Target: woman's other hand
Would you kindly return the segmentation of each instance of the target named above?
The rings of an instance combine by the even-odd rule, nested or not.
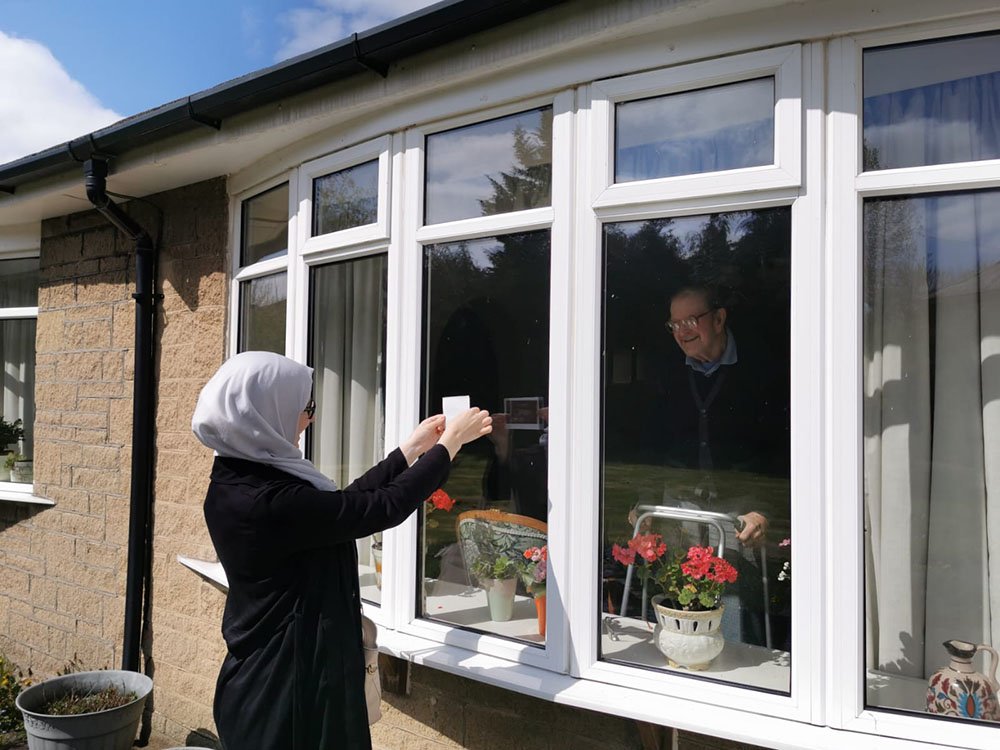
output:
[[[453,417],[447,423],[439,442],[447,448],[452,459],[456,456],[462,446],[476,439],[490,434],[492,430],[492,419],[489,412],[474,407]]]
[[[436,444],[443,433],[445,428],[445,416],[438,414],[423,420],[406,440],[399,446],[409,464],[413,463],[417,458]]]

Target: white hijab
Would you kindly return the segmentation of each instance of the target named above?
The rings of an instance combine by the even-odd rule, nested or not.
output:
[[[192,420],[192,429],[197,438],[219,456],[243,459],[269,465],[305,480],[320,490],[336,490],[336,484],[316,469],[293,444],[296,438],[299,417],[310,399],[313,369],[271,352],[252,351],[238,354],[226,361],[201,390]]]

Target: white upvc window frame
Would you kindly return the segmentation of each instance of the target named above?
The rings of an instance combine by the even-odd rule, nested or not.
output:
[[[802,45],[795,44],[765,50],[722,57],[706,61],[595,82],[591,87],[591,113],[594,142],[602,145],[587,156],[593,160],[590,185],[592,205],[596,208],[612,207],[627,203],[637,204],[675,199],[729,195],[743,192],[794,187],[800,184],[801,156],[801,133]],[[770,165],[618,183],[614,183],[615,147],[614,129],[616,105],[624,102],[703,89],[774,76],[774,162]]]
[[[56,505],[52,500],[34,495],[34,482],[22,482],[0,481],[0,503],[5,501],[46,506]],[[40,252],[37,247],[37,227],[33,225],[28,233],[31,237],[31,242],[36,245],[35,249],[24,249],[6,250],[0,244],[0,261],[7,260],[40,259]],[[0,320],[38,319],[38,306],[33,306],[0,308]],[[21,244],[15,237],[15,247]]]
[[[863,530],[862,355],[863,200],[874,197],[916,195],[985,188],[1000,189],[1000,159],[862,172],[862,56],[865,49],[903,43],[925,41],[1000,29],[1000,14],[981,16],[836,39],[830,45],[830,96],[828,142],[829,183],[827,260],[829,270],[825,288],[830,380],[826,397],[831,407],[825,460],[832,468],[827,481],[829,497],[839,499],[837,512],[829,514],[826,534],[831,594],[827,675],[829,724],[840,729],[908,741],[986,750],[1000,743],[1000,727],[984,723],[951,720],[897,710],[866,707],[865,582]]]
[[[409,129],[406,133],[405,203],[402,207],[402,250],[400,256],[403,285],[400,334],[405,344],[402,348],[399,416],[403,425],[415,425],[419,419],[421,398],[422,300],[423,251],[425,245],[546,229],[550,232],[549,373],[550,436],[548,482],[551,509],[547,521],[550,539],[569,540],[567,479],[570,467],[568,398],[559,384],[569,383],[570,279],[572,225],[574,126],[574,91],[564,90],[553,94],[523,99],[498,107]],[[550,206],[424,226],[425,144],[428,135],[547,106],[553,107],[553,134],[551,202]],[[417,617],[416,577],[411,566],[418,557],[417,517],[413,515],[392,536],[392,560],[401,560],[404,565],[392,565],[394,625],[400,632],[488,656],[557,673],[567,671],[568,629],[559,593],[565,585],[569,554],[566,543],[550,548],[547,586],[555,594],[547,598],[547,629],[544,647],[510,640],[482,631],[465,630],[447,623]],[[384,557],[387,572],[391,560]]]
[[[286,306],[285,354],[289,356],[296,337],[292,312],[296,303],[297,289],[294,273],[296,269],[292,259],[297,255],[297,184],[293,170],[288,170],[230,196],[230,202],[232,250],[230,261],[230,319],[234,323],[229,327],[228,350],[230,355],[239,352],[239,337],[242,324],[241,315],[241,286],[244,282],[282,272],[287,272]],[[241,265],[243,202],[288,182],[288,246],[285,256],[259,261],[245,266]]]
[[[807,437],[819,422],[822,367],[821,348],[813,333],[819,326],[822,185],[816,170],[810,172],[808,184],[800,173],[800,147],[806,122],[813,156],[809,164],[820,164],[824,73],[822,45],[791,46],[642,74],[626,81],[595,82],[581,101],[579,125],[577,164],[593,171],[579,180],[593,187],[592,207],[577,203],[574,333],[575,372],[572,411],[576,460],[593,470],[573,473],[571,483],[576,538],[592,540],[574,548],[572,589],[569,593],[573,674],[583,679],[742,711],[805,722],[821,720],[818,679],[820,590],[803,584],[818,574],[820,526],[811,510],[821,505],[819,445]],[[792,216],[791,336],[792,358],[791,487],[793,551],[793,641],[790,694],[768,693],[737,684],[697,679],[677,671],[653,671],[598,659],[599,576],[595,567],[600,531],[601,391],[600,374],[603,226],[613,222],[763,208],[789,205]],[[698,89],[719,82],[752,79],[780,68],[780,78],[776,78],[776,136],[796,145],[794,155],[776,145],[776,166],[610,185],[614,137],[609,103],[660,92],[668,79],[673,91]],[[739,174],[738,188],[730,181]],[[610,86],[620,86],[612,97]]]
[[[390,234],[390,221],[391,148],[392,138],[389,134],[370,141],[356,145],[303,164],[298,170],[299,220],[299,246],[303,255],[332,247],[341,247],[368,242],[388,241]],[[316,179],[371,161],[378,161],[378,194],[377,217],[375,222],[320,235],[312,236],[313,216],[313,187]]]

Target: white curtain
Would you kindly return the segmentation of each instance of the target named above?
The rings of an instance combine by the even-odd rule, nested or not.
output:
[[[333,264],[316,271],[313,292],[313,359],[318,409],[313,438],[313,460],[323,472],[335,479],[339,486],[345,486],[381,458],[384,450],[384,362],[386,286],[385,256]]]
[[[941,643],[950,638],[997,645],[1000,639],[1000,349],[1000,191],[867,202],[865,210],[865,327],[864,331],[866,571],[868,667],[923,679],[947,661]]]

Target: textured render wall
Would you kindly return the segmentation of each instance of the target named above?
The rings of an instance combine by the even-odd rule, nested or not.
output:
[[[86,668],[118,667],[121,657],[130,481],[134,320],[134,261],[132,244],[93,211],[48,220],[43,224],[37,342],[35,492],[56,502],[55,508],[0,503],[0,652],[39,675],[53,674],[75,655]],[[191,729],[211,728],[211,696],[223,649],[219,629],[224,595],[175,562],[177,554],[212,558],[212,550],[200,510],[212,457],[190,434],[190,415],[199,389],[224,359],[228,202],[223,178],[149,197],[148,204],[132,200],[126,209],[154,236],[163,221],[158,289],[164,294],[157,332],[157,416],[152,652],[155,668],[153,729],[184,738]]]

